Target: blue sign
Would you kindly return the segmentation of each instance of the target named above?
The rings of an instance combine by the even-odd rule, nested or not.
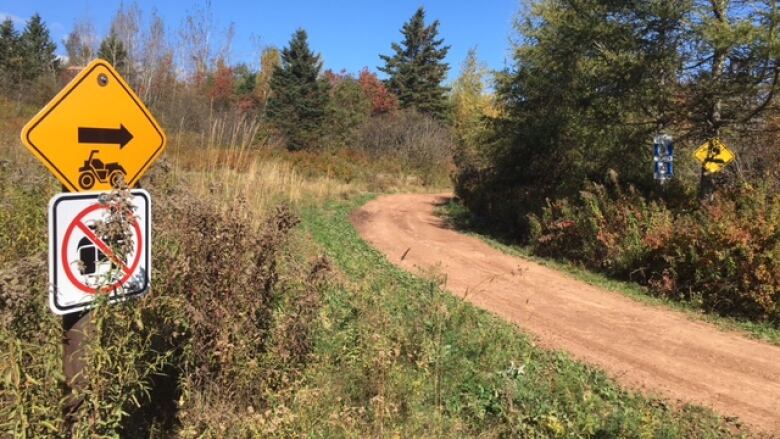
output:
[[[674,176],[674,144],[671,136],[667,135],[659,135],[654,138],[653,151],[654,156],[653,160],[654,170],[654,178],[662,183]]]

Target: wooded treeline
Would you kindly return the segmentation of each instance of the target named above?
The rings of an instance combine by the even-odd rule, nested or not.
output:
[[[456,154],[456,191],[471,212],[512,239],[531,243],[537,254],[565,258],[617,276],[647,284],[655,292],[724,313],[780,321],[780,239],[775,231],[780,223],[778,190],[778,76],[780,72],[780,12],[774,0],[687,0],[683,1],[537,0],[517,16],[513,66],[496,76],[494,117],[483,117],[483,125],[460,144]],[[738,158],[721,173],[706,174],[690,154],[711,139],[721,139]],[[652,141],[660,133],[674,137],[676,176],[664,186],[653,180]]]
[[[99,37],[90,21],[77,21],[62,44],[68,55],[62,59],[55,55],[56,45],[40,15],[31,18],[21,35],[9,18],[2,25],[0,62],[1,92],[15,101],[40,106],[84,65],[94,58],[104,58],[117,68],[165,127],[171,138],[189,145],[257,147],[267,145],[285,147],[291,151],[308,150],[358,149],[372,155],[392,153],[411,164],[426,160],[426,165],[443,169],[449,160],[452,139],[448,122],[451,118],[447,90],[442,84],[449,67],[443,60],[448,48],[438,36],[438,22],[426,23],[424,10],[420,7],[402,28],[403,42],[388,44],[391,53],[376,60],[385,63],[378,68],[389,75],[383,82],[368,68],[355,72],[323,70],[323,57],[310,49],[305,29],[295,29],[287,46],[258,48],[258,67],[230,62],[233,26],[217,30],[208,5],[196,7],[188,13],[178,29],[172,29],[156,11],[146,16],[136,4],[121,4],[113,18],[107,35]],[[214,43],[214,35],[222,36],[219,44]]]

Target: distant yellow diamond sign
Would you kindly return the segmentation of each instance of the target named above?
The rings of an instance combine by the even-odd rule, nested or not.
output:
[[[694,151],[694,158],[700,162],[708,173],[714,173],[722,171],[727,165],[735,159],[735,155],[723,142],[718,139],[713,139],[701,145],[701,146]]]
[[[122,178],[130,186],[135,184],[162,152],[166,144],[164,133],[149,111],[124,80],[108,62],[99,59],[91,62],[24,127],[21,134],[22,142],[49,170],[70,191],[108,190]]]

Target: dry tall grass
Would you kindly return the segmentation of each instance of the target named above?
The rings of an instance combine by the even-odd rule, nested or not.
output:
[[[327,176],[305,176],[296,170],[295,165],[282,159],[258,154],[258,151],[240,146],[236,147],[188,148],[174,145],[168,153],[168,159],[172,166],[172,178],[182,180],[196,194],[216,199],[226,210],[240,200],[250,208],[239,213],[247,220],[252,220],[280,203],[286,203],[296,205],[352,195],[363,190],[363,185],[358,183],[346,183]]]

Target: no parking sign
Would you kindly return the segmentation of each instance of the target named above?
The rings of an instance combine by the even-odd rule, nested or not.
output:
[[[51,286],[49,303],[52,311],[61,315],[88,309],[98,294],[107,294],[111,302],[143,294],[149,289],[151,273],[151,202],[149,193],[143,190],[131,190],[134,216],[128,227],[130,233],[125,237],[119,238],[101,235],[98,225],[109,217],[109,205],[101,201],[99,193],[58,194],[49,202],[49,274]],[[131,241],[130,251],[121,256],[113,250],[124,243],[116,239]]]

